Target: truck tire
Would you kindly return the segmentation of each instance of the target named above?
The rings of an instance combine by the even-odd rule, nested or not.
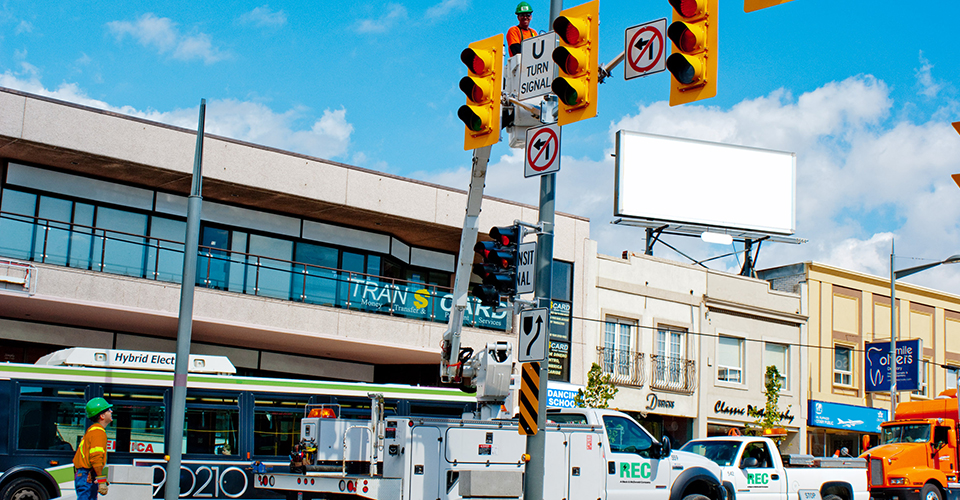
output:
[[[942,496],[940,490],[936,485],[927,483],[923,488],[921,492],[920,500],[942,500]]]
[[[683,498],[683,500],[711,500],[710,498],[704,495],[700,494],[691,494]]]
[[[47,491],[40,483],[31,478],[26,477],[22,477],[12,481],[0,491],[0,500],[49,500]]]

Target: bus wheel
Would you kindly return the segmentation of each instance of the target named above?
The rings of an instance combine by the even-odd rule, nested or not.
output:
[[[941,500],[941,494],[939,488],[932,484],[925,484],[921,492],[920,500]]]
[[[20,478],[14,480],[3,489],[0,493],[0,500],[48,500],[49,498],[46,490],[40,483],[33,479],[29,478]]]

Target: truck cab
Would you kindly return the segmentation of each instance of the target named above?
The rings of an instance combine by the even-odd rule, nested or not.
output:
[[[756,436],[707,437],[690,441],[682,449],[711,459],[721,467],[723,484],[728,491],[728,500],[798,500],[816,499],[829,500],[868,500],[866,465],[863,459],[817,458],[807,455],[789,456],[789,462],[780,453],[772,439]]]
[[[939,500],[959,494],[958,487],[956,427],[956,420],[952,418],[899,418],[919,414],[929,414],[932,410],[939,415],[956,414],[956,401],[954,397],[951,411],[943,407],[949,400],[915,402],[918,408],[899,408],[912,403],[903,403],[898,407],[896,420],[881,424],[881,433],[879,445],[866,451],[862,456],[869,459],[871,496],[876,500]],[[946,411],[936,411],[937,406]]]

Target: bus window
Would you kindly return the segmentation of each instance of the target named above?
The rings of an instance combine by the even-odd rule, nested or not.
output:
[[[239,452],[238,445],[239,408],[236,397],[226,396],[188,396],[185,418],[185,442],[184,453],[195,454],[208,454],[231,455]],[[221,403],[215,407],[213,403]]]
[[[299,438],[299,432],[300,422],[304,415],[307,398],[298,399],[293,397],[261,396],[257,394],[255,403],[254,416],[254,454],[260,456],[288,456],[293,446]]]
[[[107,427],[108,452],[127,452],[141,454],[164,453],[164,425],[165,409],[163,405],[164,391],[160,389],[142,388],[111,388],[103,395],[113,406],[113,424]]]
[[[84,413],[84,389],[80,387],[60,387],[23,384],[20,388],[18,423],[18,448],[25,450],[52,450],[73,451],[80,440],[88,423]]]

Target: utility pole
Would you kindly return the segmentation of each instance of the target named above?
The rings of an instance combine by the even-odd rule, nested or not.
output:
[[[550,173],[540,177],[539,221],[542,226],[542,233],[538,236],[537,247],[535,289],[535,296],[541,300],[540,307],[546,307],[548,312],[547,340],[544,344],[544,360],[540,365],[538,412],[538,433],[527,437],[526,452],[531,458],[526,467],[524,487],[524,498],[528,500],[543,500],[543,481],[545,473],[546,414],[549,372],[549,330],[552,295],[552,271],[555,221],[556,173]],[[551,0],[549,24],[550,28],[563,9],[563,0]]]

